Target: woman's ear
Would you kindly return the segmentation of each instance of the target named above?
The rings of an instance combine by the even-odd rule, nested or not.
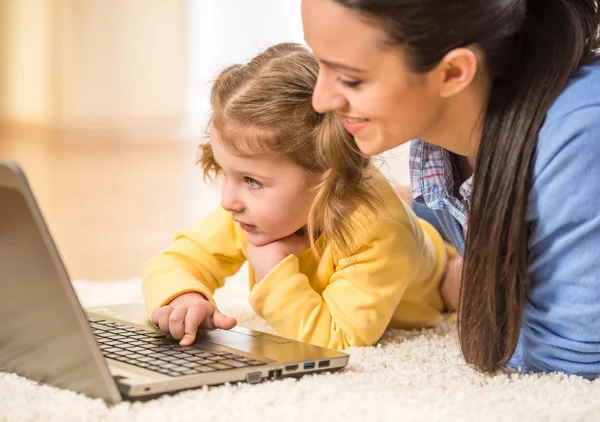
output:
[[[471,84],[477,73],[479,64],[479,58],[473,48],[466,47],[454,49],[447,53],[433,71],[433,76],[437,82],[439,95],[444,98],[449,98],[465,90]]]

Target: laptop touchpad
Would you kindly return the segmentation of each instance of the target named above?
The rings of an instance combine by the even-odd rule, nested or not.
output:
[[[255,354],[259,354],[283,343],[290,343],[283,338],[281,342],[277,342],[259,335],[255,335],[248,329],[248,333],[230,330],[200,330],[198,330],[196,342],[201,343],[199,342],[205,341],[248,352]]]

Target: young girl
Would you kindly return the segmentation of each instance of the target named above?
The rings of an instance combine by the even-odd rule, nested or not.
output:
[[[197,327],[231,329],[237,322],[220,313],[212,297],[216,289],[223,286],[226,278],[236,273],[245,261],[249,261],[249,301],[254,310],[282,336],[325,347],[340,349],[374,344],[388,326],[410,328],[433,326],[442,320],[444,307],[440,289],[451,249],[430,225],[417,219],[365,156],[359,153],[352,138],[336,115],[316,113],[310,101],[319,71],[315,58],[299,44],[281,44],[270,48],[247,64],[231,66],[221,73],[213,86],[211,98],[213,113],[207,132],[209,141],[201,147],[200,162],[206,176],[221,175],[222,203],[210,216],[179,234],[169,248],[149,261],[146,268],[143,285],[147,308],[155,325],[185,345],[193,343]],[[328,170],[321,157],[326,149],[340,153],[337,168]]]

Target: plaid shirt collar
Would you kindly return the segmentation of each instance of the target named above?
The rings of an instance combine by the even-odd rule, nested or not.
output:
[[[461,225],[466,232],[468,225],[468,215],[473,188],[473,175],[459,186],[459,198],[454,195],[455,189],[455,175],[450,153],[441,147],[429,144],[421,140],[413,140],[410,146],[410,174],[413,200],[424,204],[431,209],[436,210],[443,209],[448,211]]]

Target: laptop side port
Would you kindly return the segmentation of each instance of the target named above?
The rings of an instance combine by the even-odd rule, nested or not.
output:
[[[262,380],[262,374],[259,372],[254,372],[246,375],[246,381],[251,384],[256,384],[261,382]]]
[[[313,369],[315,368],[315,363],[313,362],[307,362],[309,363],[304,363],[304,370]]]
[[[298,365],[297,364],[295,365],[291,365],[285,366],[285,371],[288,372],[293,372],[297,370],[298,369]]]
[[[318,363],[318,367],[321,368],[326,368],[330,366],[330,361],[328,360],[326,361],[322,361]]]
[[[271,380],[281,379],[283,370],[281,369],[277,369],[273,370],[270,370],[268,373],[268,378]]]

